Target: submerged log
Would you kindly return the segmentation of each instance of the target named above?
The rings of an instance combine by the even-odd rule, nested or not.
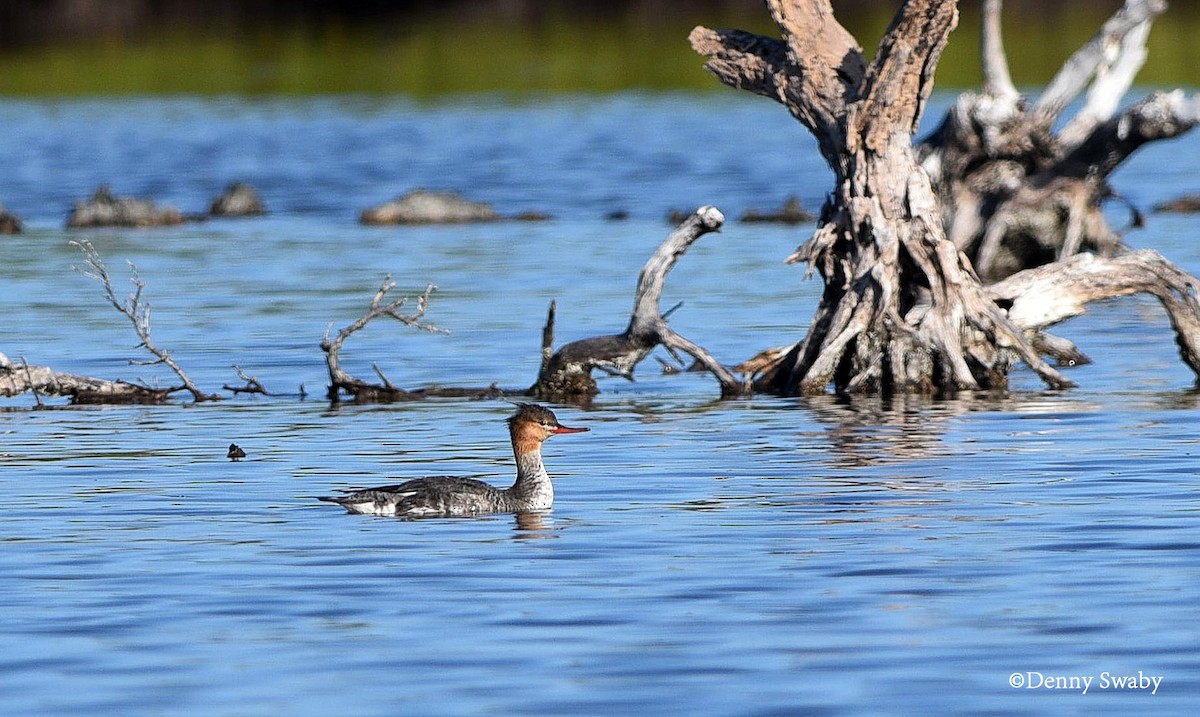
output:
[[[67,228],[124,227],[135,227],[139,228],[178,225],[184,223],[185,217],[175,208],[158,206],[153,201],[145,199],[115,196],[107,186],[100,186],[90,200],[77,202],[67,221]]]
[[[754,209],[747,210],[739,220],[744,223],[766,223],[799,224],[813,221],[816,217],[806,211],[797,197],[791,196],[784,203],[781,208],[777,210],[764,212]]]
[[[497,221],[502,218],[489,204],[467,200],[458,194],[450,192],[434,192],[416,188],[409,193],[378,206],[364,210],[360,217],[361,223],[369,225],[412,224],[448,224]]]
[[[666,277],[678,260],[696,240],[705,234],[720,230],[725,218],[714,206],[704,206],[682,221],[644,265],[639,275],[633,310],[628,326],[622,334],[589,338],[569,343],[552,353],[554,303],[543,333],[543,362],[537,381],[529,392],[543,400],[580,400],[596,395],[599,391],[591,372],[596,369],[632,380],[635,367],[660,344],[678,359],[678,350],[688,354],[719,381],[722,397],[741,395],[745,390],[744,384],[704,349],[672,330],[659,306]]]
[[[209,212],[213,217],[249,217],[265,215],[267,211],[259,192],[252,186],[243,182],[233,182],[222,193],[212,201]]]
[[[41,396],[67,397],[75,404],[160,404],[166,401],[173,389],[160,389],[133,383],[95,378],[56,371],[48,367],[28,364],[24,362],[15,363],[0,353],[0,396],[9,397],[32,393],[41,405]]]
[[[1173,199],[1161,202],[1155,205],[1153,209],[1157,212],[1190,213],[1196,213],[1200,212],[1200,194],[1190,193],[1179,196]]]

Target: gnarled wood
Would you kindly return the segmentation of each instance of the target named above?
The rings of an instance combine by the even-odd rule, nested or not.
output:
[[[725,218],[715,207],[705,206],[686,218],[668,237],[644,265],[639,275],[633,312],[626,330],[621,334],[588,338],[566,344],[544,361],[536,383],[529,392],[544,400],[576,400],[596,395],[599,391],[591,372],[597,369],[632,380],[634,368],[659,344],[671,352],[682,351],[692,356],[701,367],[714,375],[720,384],[722,397],[741,395],[745,386],[726,368],[701,347],[672,330],[659,306],[666,276],[691,245],[703,235],[720,230]],[[543,357],[552,341],[554,307],[553,303],[543,337]]]
[[[1200,280],[1179,269],[1153,250],[1141,250],[1110,259],[1082,253],[1064,261],[1020,272],[987,288],[988,295],[1006,310],[1011,321],[1034,335],[1053,325],[1084,313],[1087,303],[1145,292],[1157,298],[1165,308],[1176,337],[1182,360],[1200,376],[1200,304],[1197,300]],[[1067,350],[1059,339],[1058,350]]]
[[[856,42],[834,21],[828,0],[767,2],[784,43],[733,31],[693,30],[692,48],[709,58],[706,67],[724,82],[774,97],[813,132],[836,179],[815,233],[788,261],[804,261],[821,273],[826,287],[808,334],[755,381],[755,389],[787,394],[813,394],[833,388],[849,393],[940,392],[1005,385],[1011,362],[1022,359],[1053,388],[1073,385],[1042,360],[1036,349],[986,296],[969,262],[945,237],[938,199],[914,152],[911,138],[925,107],[939,56],[958,17],[952,0],[908,0],[899,11],[868,67]]]
[[[1151,24],[1166,8],[1165,0],[1127,0],[1084,47],[1071,57],[1043,93],[1031,103],[1010,88],[1000,39],[999,0],[988,0],[984,7],[981,53],[985,78],[983,94],[962,94],[937,130],[918,146],[918,153],[943,203],[943,218],[949,240],[968,255],[981,278],[994,281],[1012,273],[1086,251],[1109,256],[1125,250],[1121,238],[1109,226],[1102,210],[1103,201],[1114,196],[1107,177],[1143,144],[1180,135],[1200,121],[1200,101],[1177,92],[1155,94],[1118,112],[1119,105],[1146,56],[1146,39]],[[1086,100],[1073,116],[1063,121],[1062,114],[1075,97],[1087,90]],[[1135,224],[1141,220],[1135,209]]]

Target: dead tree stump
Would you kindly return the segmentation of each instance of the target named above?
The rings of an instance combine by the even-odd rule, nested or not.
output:
[[[790,259],[807,263],[821,273],[826,287],[808,334],[755,382],[756,390],[787,394],[814,394],[830,388],[849,393],[935,392],[1004,387],[1013,362],[1023,360],[1052,388],[1074,385],[1045,362],[1025,336],[986,295],[969,262],[945,236],[938,197],[913,148],[912,137],[929,96],[939,56],[959,16],[954,0],[910,0],[901,7],[869,66],[857,41],[835,20],[829,0],[768,0],[767,5],[783,39],[763,37],[742,31],[695,28],[690,37],[694,50],[708,58],[706,66],[723,83],[777,100],[816,136],[821,153],[835,174],[835,184],[823,207],[818,230]]]

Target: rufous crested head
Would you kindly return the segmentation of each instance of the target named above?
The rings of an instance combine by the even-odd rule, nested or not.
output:
[[[508,419],[510,430],[515,441],[527,442],[531,440],[539,443],[545,440],[551,435],[557,434],[586,432],[591,429],[584,427],[569,427],[562,425],[552,411],[540,405],[529,403],[519,403],[517,412]]]

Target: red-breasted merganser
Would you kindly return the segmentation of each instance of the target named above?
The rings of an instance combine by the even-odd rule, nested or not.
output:
[[[545,440],[555,434],[586,432],[589,428],[572,428],[561,425],[552,411],[536,404],[518,404],[518,410],[508,421],[512,444],[517,466],[516,482],[508,489],[500,489],[481,481],[465,477],[439,476],[419,478],[395,485],[384,486],[358,491],[345,496],[323,497],[318,499],[340,504],[352,513],[413,518],[440,517],[462,517],[498,513],[523,513],[547,511],[551,508],[554,497],[553,485],[542,460],[541,447]]]

